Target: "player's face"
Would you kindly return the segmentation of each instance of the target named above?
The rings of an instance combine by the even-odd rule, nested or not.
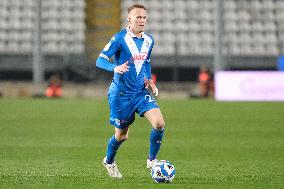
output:
[[[129,13],[128,17],[129,25],[131,30],[135,33],[140,33],[144,31],[147,18],[146,11],[144,9],[140,8],[135,8]]]

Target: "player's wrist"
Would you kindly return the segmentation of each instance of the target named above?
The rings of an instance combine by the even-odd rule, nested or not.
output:
[[[152,84],[153,83],[155,82],[150,78],[149,77],[148,82]]]
[[[118,73],[120,68],[119,66],[115,66],[113,69],[113,72]]]

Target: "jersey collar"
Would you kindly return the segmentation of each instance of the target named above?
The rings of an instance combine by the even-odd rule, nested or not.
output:
[[[133,38],[137,38],[137,36],[132,32],[130,30],[129,25],[126,29],[127,33]],[[145,38],[145,34],[143,31],[142,34],[141,38]]]

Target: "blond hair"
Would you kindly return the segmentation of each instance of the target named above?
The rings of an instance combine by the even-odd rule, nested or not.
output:
[[[146,7],[144,5],[140,4],[136,3],[138,4],[134,4],[129,7],[128,8],[128,15],[133,9],[137,8],[140,8],[145,10],[146,12]]]

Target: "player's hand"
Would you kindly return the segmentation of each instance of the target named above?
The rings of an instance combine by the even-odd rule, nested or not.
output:
[[[115,67],[114,70],[115,73],[119,73],[122,74],[128,71],[129,71],[130,66],[129,68],[128,63],[128,61],[125,62],[125,63]]]
[[[146,89],[150,87],[152,91],[155,96],[158,96],[159,92],[159,91],[154,82],[152,79],[148,79],[150,80],[146,80],[146,84],[145,87]]]

